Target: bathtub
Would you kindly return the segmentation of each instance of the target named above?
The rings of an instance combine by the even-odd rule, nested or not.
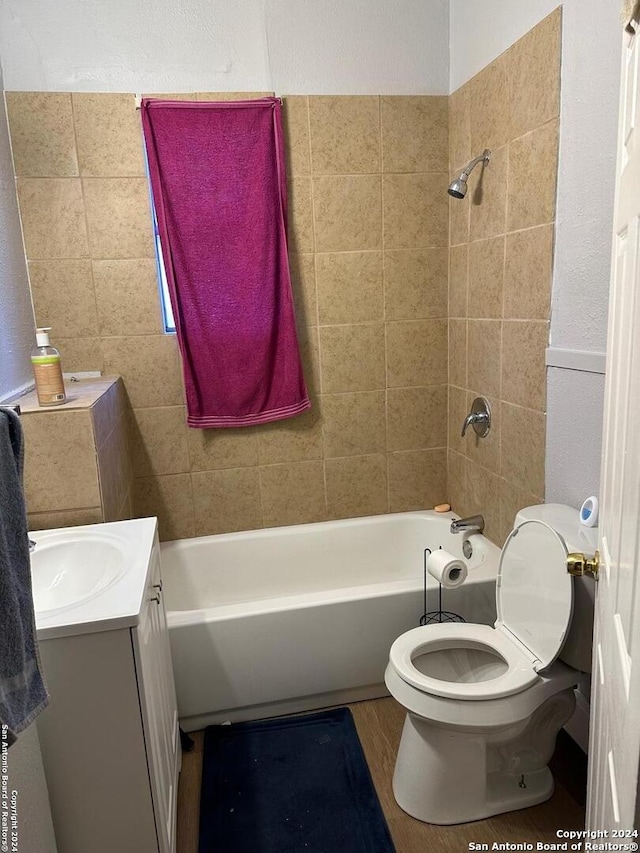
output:
[[[210,536],[162,544],[163,580],[181,726],[189,732],[217,722],[256,719],[388,695],[383,680],[390,645],[401,633],[417,626],[423,611],[423,549],[442,547],[465,560],[469,570],[466,584],[455,590],[443,590],[443,609],[456,612],[469,621],[491,624],[495,621],[495,584],[499,550],[480,534],[469,536],[474,550],[469,560],[462,556],[463,536],[449,533],[451,514],[420,511]],[[429,576],[427,610],[437,609],[438,584]]]

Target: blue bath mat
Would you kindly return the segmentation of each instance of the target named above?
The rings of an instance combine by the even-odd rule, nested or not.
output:
[[[376,794],[351,713],[347,708],[342,708],[314,714],[207,728],[205,733],[201,800],[199,853],[394,853],[394,846]]]

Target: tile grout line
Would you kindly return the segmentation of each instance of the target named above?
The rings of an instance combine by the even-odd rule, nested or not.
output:
[[[389,434],[389,392],[388,349],[387,287],[387,281],[385,257],[386,242],[385,223],[385,186],[384,179],[385,169],[382,118],[382,99],[378,95],[378,123],[380,154],[380,167],[381,171],[380,184],[381,243],[382,263],[383,311],[384,376],[384,415],[385,437],[385,450],[386,508],[387,514],[390,510],[391,504]]]
[[[80,160],[76,119],[76,114],[73,93],[69,94],[77,167],[78,165],[78,178],[80,185],[83,213],[83,218],[85,226],[89,267],[90,271],[92,296],[95,313],[96,330],[94,336],[84,336],[89,338],[94,337],[97,341],[100,352],[101,364],[100,370],[105,371],[104,360],[104,354],[102,346],[101,324],[96,291],[93,264],[93,255],[90,228],[85,195],[85,188]]]
[[[313,239],[315,306],[318,370],[318,401],[324,396],[323,387],[323,375],[322,356],[318,279],[316,225],[313,159],[313,153],[311,119],[311,103],[309,95],[306,95],[306,107],[309,165],[309,177],[311,192],[311,212]],[[322,442],[322,465],[324,496],[325,519],[329,519],[329,505],[327,483],[325,422],[321,417],[320,429]]]

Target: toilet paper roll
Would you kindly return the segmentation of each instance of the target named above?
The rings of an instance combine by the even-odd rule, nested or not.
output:
[[[463,561],[455,557],[445,550],[440,549],[431,553],[427,560],[427,572],[446,588],[451,589],[456,588],[462,585],[466,579],[467,575],[467,567]]]

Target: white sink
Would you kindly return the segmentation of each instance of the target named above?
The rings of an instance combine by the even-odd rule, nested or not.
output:
[[[117,581],[124,573],[126,565],[125,541],[120,538],[94,532],[86,533],[81,527],[74,530],[57,531],[41,537],[31,555],[32,588],[36,612],[43,614],[59,612],[80,604],[98,595],[109,586]]]
[[[137,623],[145,592],[150,557],[156,535],[156,519],[147,518],[50,530],[29,532],[29,536],[36,544],[30,555],[33,596],[38,639],[45,639],[130,626]]]

